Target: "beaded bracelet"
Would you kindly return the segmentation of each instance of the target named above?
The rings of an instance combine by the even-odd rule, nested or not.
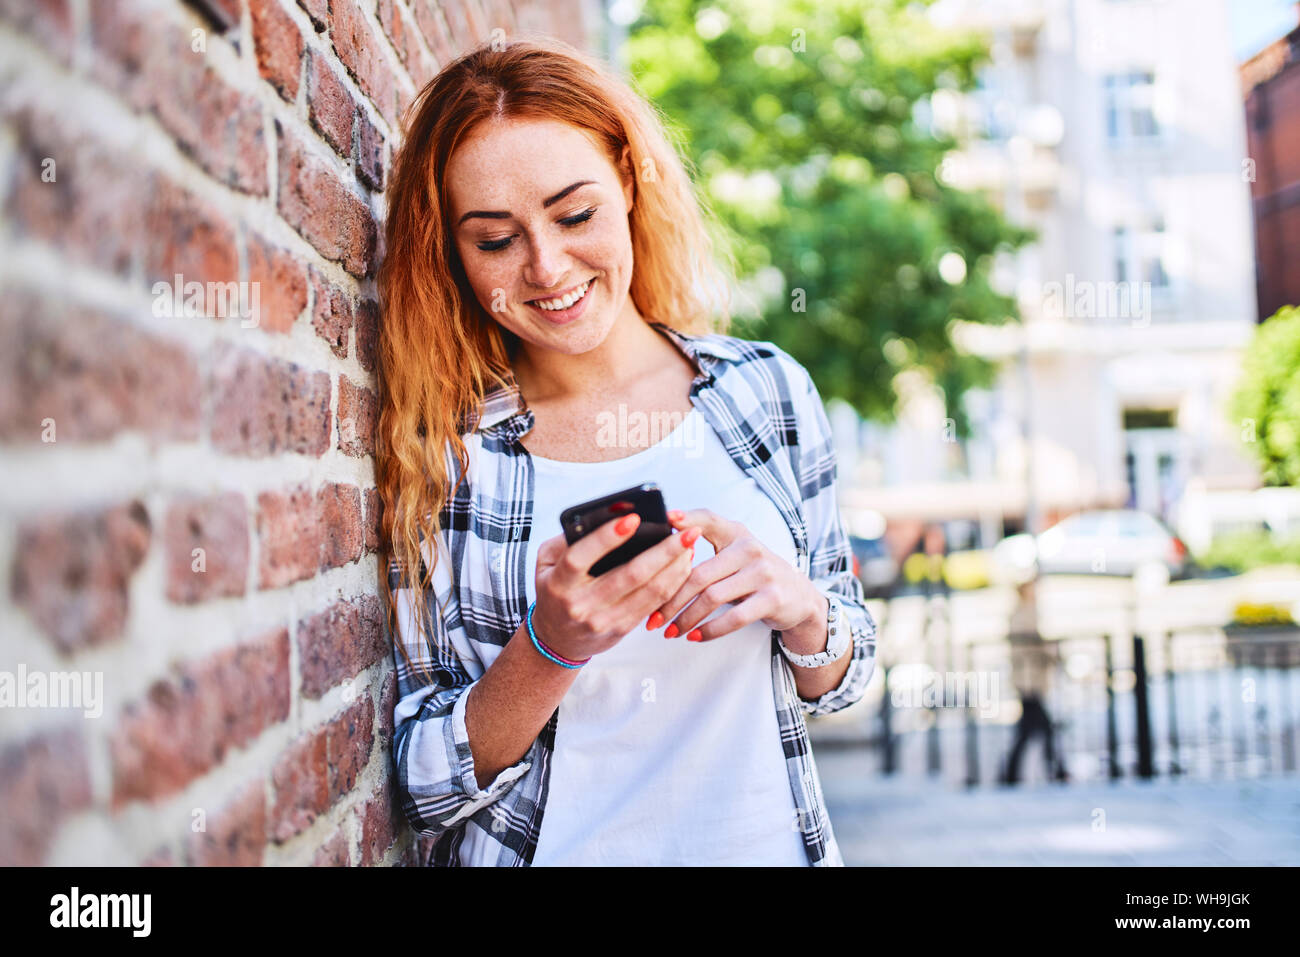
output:
[[[573,660],[565,658],[544,645],[537,636],[534,630],[532,619],[535,606],[535,601],[530,605],[526,618],[527,627],[531,639],[537,650],[544,656],[553,662],[563,667],[574,669],[579,668],[592,659]]]

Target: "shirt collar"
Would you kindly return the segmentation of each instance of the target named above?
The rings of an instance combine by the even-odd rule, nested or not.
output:
[[[512,372],[507,372],[507,384],[497,386],[485,395],[482,404],[482,413],[474,424],[463,423],[462,433],[486,431],[504,423],[515,439],[527,433],[533,427],[533,411],[526,406]],[[715,369],[723,362],[739,362],[742,356],[724,336],[685,333],[657,321],[647,321],[650,326],[662,332],[692,363],[699,373],[696,383],[711,385],[715,378]]]

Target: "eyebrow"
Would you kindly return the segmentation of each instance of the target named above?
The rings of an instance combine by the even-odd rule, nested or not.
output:
[[[511,214],[505,211],[488,211],[474,210],[466,213],[458,220],[457,226],[461,225],[471,218],[503,219],[510,218]],[[588,180],[575,182],[554,195],[543,201],[543,208],[547,208],[558,202],[580,187],[597,182]]]

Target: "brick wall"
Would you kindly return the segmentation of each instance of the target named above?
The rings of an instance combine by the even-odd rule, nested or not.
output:
[[[1247,86],[1245,104],[1249,157],[1255,162],[1251,184],[1256,242],[1258,319],[1265,320],[1286,305],[1300,305],[1300,218],[1300,28],[1275,42],[1242,67],[1243,85]]]
[[[408,864],[420,858],[390,795],[393,658],[381,631],[373,461],[378,307],[374,275],[380,257],[385,185],[402,112],[442,63],[500,30],[544,30],[582,47],[591,7],[580,0],[190,0],[0,0],[0,337],[0,573],[0,864]]]

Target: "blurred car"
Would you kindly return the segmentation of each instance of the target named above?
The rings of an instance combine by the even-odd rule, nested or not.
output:
[[[865,538],[850,534],[849,541],[852,549],[854,573],[862,584],[866,597],[872,598],[888,596],[898,576],[898,565],[891,555],[883,537]]]
[[[1037,544],[1034,536],[1026,533],[1021,533],[1006,537],[995,545],[991,553],[991,577],[1000,584],[1007,584],[1018,586],[1034,578],[1037,573]]]
[[[1036,537],[1036,552],[1039,571],[1045,574],[1100,574],[1121,576],[1162,577],[1165,581],[1183,574],[1187,566],[1187,550],[1183,542],[1152,515],[1132,509],[1086,510],[1065,519]]]

